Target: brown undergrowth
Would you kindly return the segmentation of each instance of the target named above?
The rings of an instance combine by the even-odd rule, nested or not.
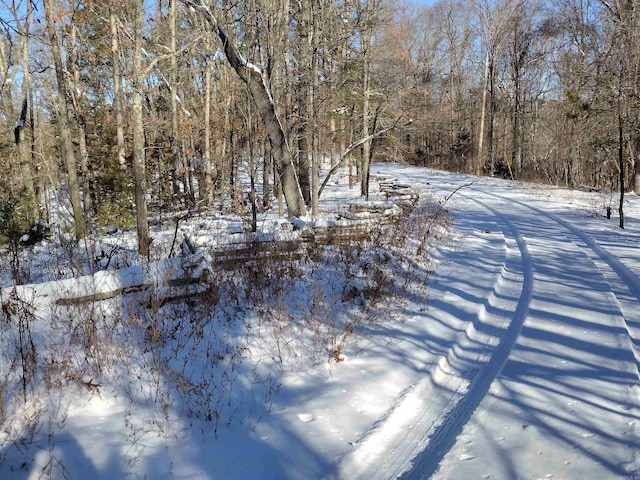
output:
[[[115,395],[127,399],[129,405],[147,408],[150,416],[142,423],[129,413],[124,420],[131,432],[132,446],[141,433],[150,431],[161,437],[169,436],[174,423],[185,419],[204,434],[235,425],[252,425],[268,412],[279,391],[281,373],[308,369],[329,361],[335,367],[348,356],[355,355],[379,334],[401,319],[410,292],[426,288],[429,272],[430,249],[438,242],[449,220],[444,209],[426,201],[382,221],[370,221],[338,235],[309,239],[287,251],[279,244],[246,242],[240,261],[229,259],[202,277],[200,283],[169,287],[169,278],[159,278],[143,288],[109,299],[43,306],[36,297],[20,298],[18,294],[1,299],[0,319],[3,362],[0,377],[0,464],[12,448],[27,466],[33,459],[33,448],[50,451],[54,456],[52,428],[44,428],[41,417],[45,411],[64,427],[64,404],[52,410],[47,402],[70,395]],[[65,468],[52,457],[48,468]],[[133,453],[129,463],[135,466],[136,458]]]

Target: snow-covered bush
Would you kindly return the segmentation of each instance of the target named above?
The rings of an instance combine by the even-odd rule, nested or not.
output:
[[[36,442],[39,449],[46,449],[55,422],[44,430],[29,430],[28,425],[44,425],[38,417],[46,410],[64,425],[63,398],[101,396],[123,399],[132,407],[147,409],[149,418],[141,423],[139,415],[124,417],[133,444],[148,431],[160,437],[170,434],[174,422],[186,423],[205,434],[235,425],[254,426],[269,409],[278,395],[282,375],[329,364],[332,369],[367,345],[372,336],[391,332],[402,311],[411,288],[425,288],[429,272],[430,237],[442,227],[443,209],[427,203],[382,220],[365,221],[358,228],[344,227],[347,234],[331,232],[312,241],[250,239],[241,247],[237,245],[239,257],[209,264],[204,275],[192,278],[192,262],[196,256],[211,263],[216,251],[192,253],[183,258],[144,267],[160,273],[114,297],[81,296],[71,291],[67,300],[44,304],[27,297],[2,298],[2,367],[0,373],[0,453],[12,448],[24,453],[25,463],[30,462],[29,442]],[[202,283],[190,283],[197,277]],[[57,401],[55,408],[47,402]]]

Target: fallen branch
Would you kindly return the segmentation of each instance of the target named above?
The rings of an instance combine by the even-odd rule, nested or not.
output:
[[[462,185],[453,190],[447,197],[446,196],[442,205],[446,204],[457,192],[464,188],[467,188],[473,185],[474,182],[470,182],[470,183]]]

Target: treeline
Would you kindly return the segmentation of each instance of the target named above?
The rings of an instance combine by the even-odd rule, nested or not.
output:
[[[368,195],[369,163],[376,159],[572,186],[586,185],[606,189],[634,188],[640,194],[640,6],[633,0],[442,0],[430,5],[409,4],[398,0],[42,0],[2,1],[0,55],[0,153],[6,159],[0,187],[0,203],[4,235],[49,214],[51,194],[59,199],[53,205],[71,205],[73,233],[79,239],[100,225],[137,227],[140,254],[149,253],[148,215],[192,208],[226,208],[246,201],[239,182],[240,172],[249,172],[253,210],[269,207],[277,197],[293,216],[316,211],[322,188],[321,170],[340,164],[351,167],[363,197]]]

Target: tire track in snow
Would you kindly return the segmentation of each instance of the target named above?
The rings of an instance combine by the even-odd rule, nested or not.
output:
[[[624,311],[634,311],[624,306],[625,302],[620,297],[622,296],[620,290],[626,288],[633,297],[640,303],[640,277],[637,276],[616,257],[604,248],[586,233],[576,228],[569,222],[556,215],[521,201],[510,198],[508,199],[501,195],[484,191],[483,194],[521,205],[559,224],[584,243],[593,255],[588,255],[607,282],[612,293],[616,298],[621,311],[625,329],[631,342],[631,350],[635,359],[636,374],[640,382],[640,325],[633,326]],[[611,278],[613,274],[623,283],[614,289]],[[605,263],[608,268],[598,265],[598,260]],[[577,247],[584,251],[584,248],[576,244]]]
[[[523,299],[523,272],[527,263],[523,261],[521,247],[524,243],[521,237],[520,246],[508,224],[501,225],[499,220],[496,229],[502,232],[505,252],[502,265],[494,271],[495,279],[483,303],[479,304],[475,319],[466,321],[466,328],[460,330],[451,343],[451,347],[427,366],[427,371],[416,377],[410,385],[402,391],[391,407],[362,435],[352,443],[355,448],[339,458],[339,478],[361,479],[378,478],[396,478],[411,467],[411,459],[420,457],[420,453],[429,445],[432,435],[446,422],[458,402],[467,395],[474,379],[478,377],[483,367],[489,363],[509,324],[514,311],[524,311],[520,316],[524,319],[526,303]],[[456,365],[463,356],[465,365],[478,365],[478,368],[466,369]],[[491,218],[495,217],[495,210],[479,206],[490,213]],[[433,391],[439,391],[438,395],[430,397]],[[478,345],[482,345],[482,351],[478,351]],[[497,335],[494,330],[501,331]],[[471,395],[477,394],[477,389]]]
[[[523,236],[512,221],[498,210],[484,202],[463,193],[459,194],[478,204],[495,215],[508,229],[516,243],[520,253],[522,276],[522,287],[519,299],[513,316],[489,360],[480,368],[470,383],[466,394],[438,421],[439,425],[427,440],[427,447],[415,457],[409,470],[401,473],[401,479],[425,479],[431,477],[438,469],[441,461],[454,444],[457,437],[489,390],[490,386],[505,364],[516,342],[526,318],[533,293],[533,268],[532,259]]]
[[[533,207],[527,203],[505,196],[489,193],[483,188],[472,195],[483,194],[499,200],[505,205],[519,204],[538,214],[541,218],[553,221],[566,229],[577,241],[571,241],[571,236],[568,237],[572,244],[588,258],[609,286],[612,302],[616,302],[627,334],[621,333],[621,337],[626,337],[623,347],[627,347],[630,338],[637,369],[640,346],[640,317],[638,316],[637,303],[640,299],[640,279],[633,271],[589,234],[574,227],[571,222],[538,208]],[[449,412],[443,411],[437,421],[443,422],[433,435],[426,434],[421,444],[427,445],[424,451],[415,458],[412,468],[401,478],[428,478],[437,472],[444,457],[450,450],[457,437],[485,396],[488,390],[482,394],[482,388],[474,384],[468,395]],[[492,362],[502,357],[503,361],[492,377],[488,366],[481,371],[482,380],[488,382],[487,389],[499,374],[516,342],[518,335],[514,335],[512,347],[502,352],[495,352]],[[494,213],[497,219],[510,226],[511,230],[518,232],[518,228],[509,220],[509,216],[468,195],[458,194],[483,206]],[[530,257],[527,261],[523,255],[523,262],[531,267],[530,272],[532,276],[534,266]],[[640,465],[640,452],[635,455],[634,465]],[[639,390],[635,388],[635,396],[640,396]],[[458,182],[452,182],[450,186],[455,187]],[[456,425],[446,425],[453,420]],[[540,227],[544,227],[546,222],[542,221]],[[379,478],[394,478],[389,475]],[[514,214],[510,214],[516,223]],[[634,395],[634,391],[630,389],[630,394]],[[630,424],[631,429],[637,428]]]
[[[640,302],[640,278],[616,256],[603,247],[600,243],[587,232],[575,227],[571,222],[562,218],[558,215],[547,211],[519,200],[483,190],[483,194],[508,202],[519,205],[555,223],[575,237],[579,241],[571,240],[575,247],[583,253],[593,264],[606,283],[620,314],[619,317],[622,321],[621,327],[627,333],[619,338],[619,347],[628,349],[634,358],[633,372],[638,382],[634,388],[629,390],[630,400],[637,405],[640,400],[640,315],[637,310]],[[632,464],[636,470],[640,469],[640,451],[636,451],[633,456]],[[636,436],[640,430],[637,422],[628,422],[629,428],[634,432],[631,437]]]

